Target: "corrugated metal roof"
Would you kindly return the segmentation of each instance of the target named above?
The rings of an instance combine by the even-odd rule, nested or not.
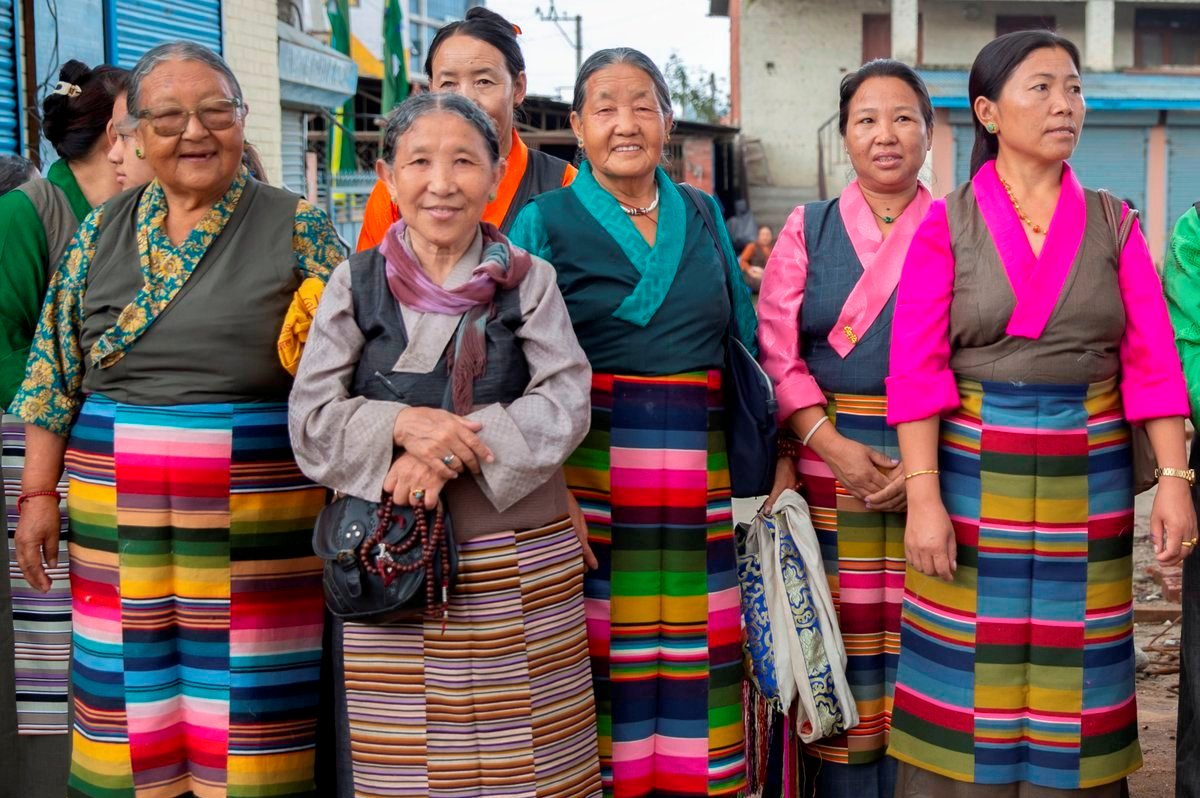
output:
[[[1110,73],[1085,73],[1083,77],[1084,93],[1089,110],[1200,110],[1200,78],[1193,74],[1179,74],[1114,72]],[[919,69],[919,73],[926,82],[935,108],[968,108],[968,72],[964,70],[945,70]]]

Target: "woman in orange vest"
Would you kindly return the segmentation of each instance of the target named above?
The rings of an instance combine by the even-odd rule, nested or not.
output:
[[[450,23],[439,30],[430,46],[425,66],[431,91],[460,93],[480,106],[493,120],[501,142],[502,156],[507,159],[506,173],[495,194],[486,206],[483,221],[494,224],[506,234],[521,209],[532,197],[547,191],[569,185],[576,175],[576,169],[563,160],[527,147],[514,128],[514,113],[524,100],[526,93],[525,61],[517,38],[520,30],[498,14],[483,7],[475,7],[469,10],[464,20]],[[377,246],[390,226],[401,217],[383,181],[378,181],[369,197],[357,246],[359,252]]]

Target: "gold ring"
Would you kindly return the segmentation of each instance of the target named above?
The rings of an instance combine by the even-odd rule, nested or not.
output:
[[[418,501],[423,501],[425,497],[426,493],[425,489],[419,488],[411,491],[412,497]]]
[[[1182,541],[1180,545],[1190,548],[1195,546],[1200,539],[1194,537],[1187,541]]]

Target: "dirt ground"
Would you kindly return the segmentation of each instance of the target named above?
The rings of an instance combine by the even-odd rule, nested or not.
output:
[[[1131,798],[1168,798],[1174,794],[1175,740],[1179,677],[1176,670],[1178,663],[1179,629],[1172,620],[1140,624],[1136,627],[1135,638],[1151,659],[1150,669],[1139,673],[1137,689],[1141,742],[1145,766],[1129,779]],[[1148,530],[1149,513],[1153,495],[1153,490],[1138,498],[1137,507],[1134,588],[1135,608],[1159,608],[1164,616],[1175,616],[1175,606],[1161,601],[1161,588],[1146,574],[1146,568],[1154,561]]]

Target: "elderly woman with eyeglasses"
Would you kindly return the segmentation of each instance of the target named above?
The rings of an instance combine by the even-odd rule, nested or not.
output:
[[[104,203],[85,219],[54,274],[13,411],[26,423],[27,453],[15,541],[18,564],[32,587],[49,590],[60,538],[54,487],[65,463],[67,474],[74,643],[71,667],[75,716],[69,792],[72,796],[312,795],[323,614],[320,567],[308,542],[326,492],[303,477],[290,450],[285,406],[292,380],[280,363],[275,342],[295,291],[305,278],[325,280],[345,253],[325,215],[295,195],[260,184],[242,166],[245,107],[237,80],[221,58],[199,45],[177,42],[151,48],[131,73],[127,101],[155,180]]]

